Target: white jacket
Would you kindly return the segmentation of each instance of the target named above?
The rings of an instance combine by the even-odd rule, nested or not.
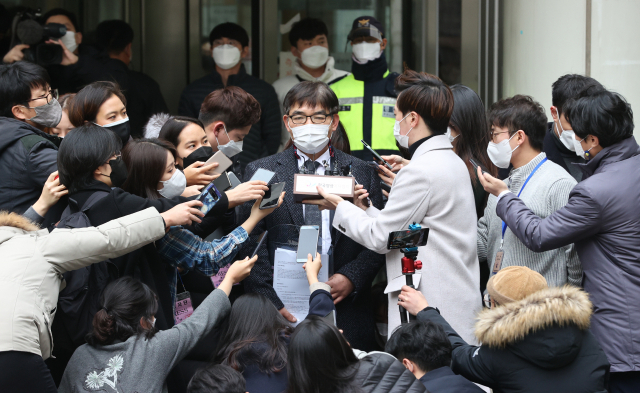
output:
[[[0,352],[15,351],[34,353],[46,359],[50,357],[53,350],[51,327],[56,310],[59,291],[64,288],[63,273],[123,255],[163,237],[165,233],[164,221],[155,208],[149,208],[140,212],[108,222],[98,227],[71,229],[55,229],[51,233],[46,229],[41,230],[28,220],[18,214],[4,212],[0,213],[0,298]]]
[[[316,78],[306,72],[299,64],[297,59],[294,63],[295,75],[283,77],[277,80],[273,83],[273,86],[276,91],[282,111],[283,111],[282,105],[286,95],[292,87],[299,83],[301,79],[305,81],[319,81],[329,84],[336,80],[349,74],[347,71],[339,70],[334,68],[335,61],[333,57],[329,56],[328,60],[325,66],[325,71],[320,77]],[[282,131],[281,144],[279,152],[284,150],[284,147],[291,137],[283,124]]]
[[[416,288],[423,293],[431,306],[438,307],[442,315],[467,342],[476,342],[473,332],[476,313],[481,309],[479,285],[479,266],[476,249],[476,213],[471,181],[466,165],[452,150],[452,146],[446,136],[439,135],[431,138],[418,147],[409,165],[401,169],[395,178],[387,204],[381,211],[371,207],[365,212],[351,203],[340,203],[336,209],[333,226],[355,241],[376,252],[386,255],[389,299],[388,332],[392,334],[400,322],[397,298],[401,286],[405,284],[405,277],[401,272],[401,254],[399,250],[390,251],[386,249],[389,232],[407,230],[409,225],[415,222],[430,229],[426,246],[419,248],[418,258],[423,264],[420,281]],[[414,283],[419,282],[416,275]]]

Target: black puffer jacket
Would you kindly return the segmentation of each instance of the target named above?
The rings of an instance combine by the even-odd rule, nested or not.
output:
[[[358,372],[355,378],[356,385],[360,386],[363,393],[415,393],[428,392],[423,384],[395,358],[389,354],[382,352],[372,352],[363,357],[360,357],[359,368]]]
[[[470,380],[492,388],[495,393],[537,393],[556,392],[571,393],[606,392],[605,388],[609,370],[609,362],[589,328],[592,307],[587,294],[578,288],[567,286],[560,288],[551,288],[537,292],[522,300],[481,312],[474,332],[482,347],[467,345],[436,310],[430,307],[418,313],[418,320],[438,322],[446,331],[453,348],[452,361],[452,370]]]

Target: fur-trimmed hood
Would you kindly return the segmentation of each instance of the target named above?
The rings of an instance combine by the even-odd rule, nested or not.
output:
[[[535,293],[519,301],[481,312],[475,327],[476,336],[483,346],[500,349],[507,348],[518,355],[544,367],[559,367],[573,360],[579,350],[584,332],[589,328],[592,306],[587,294],[577,287],[565,286],[546,289]]]
[[[0,231],[6,228],[12,228],[29,232],[32,231],[36,231],[40,229],[37,225],[23,216],[15,213],[11,213],[6,211],[0,211]],[[0,236],[0,242],[4,242],[10,238],[15,234],[16,230],[4,231],[12,233],[2,234]]]

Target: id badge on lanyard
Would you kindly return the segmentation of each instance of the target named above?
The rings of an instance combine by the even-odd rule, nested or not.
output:
[[[496,275],[501,268],[504,256],[504,251],[503,247],[504,243],[504,236],[508,227],[506,223],[503,220],[502,225],[502,235],[500,248],[496,255],[491,275]],[[524,189],[531,178],[535,173],[547,160],[546,156],[534,169],[525,181],[518,194],[519,198]]]
[[[178,324],[185,320],[192,315],[194,311],[189,293],[184,286],[181,279],[181,276],[178,272],[178,277],[183,287],[184,292],[176,295],[176,301],[175,305],[174,318],[175,324]]]

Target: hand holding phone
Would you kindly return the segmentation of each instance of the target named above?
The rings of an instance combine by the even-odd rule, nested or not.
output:
[[[215,169],[206,173],[208,175],[220,174],[228,169],[232,165],[232,161],[225,155],[220,151],[218,151],[211,157],[205,162],[205,165],[211,164],[215,162],[219,164]]]
[[[470,159],[469,157],[469,161],[473,167],[474,168],[474,172],[477,172],[477,168],[480,167],[483,174],[490,174],[487,168],[476,160],[475,159],[471,157]]]
[[[302,226],[300,230],[298,242],[297,255],[296,259],[298,263],[303,263],[307,262],[309,254],[313,256],[316,255],[319,235],[319,226]]]
[[[252,258],[257,254],[260,248],[264,242],[267,237],[268,233],[268,231],[265,231],[261,236],[259,241],[251,257]]]
[[[268,185],[269,190],[266,191],[259,208],[261,210],[269,209],[277,206],[280,196],[284,189],[286,182],[276,183],[277,184]]]
[[[386,161],[376,152],[363,140],[361,140],[361,141],[363,145],[377,160],[383,164],[388,168],[393,171],[393,166],[392,166]]]
[[[221,197],[220,193],[212,182],[206,186],[202,192],[195,200],[201,201],[203,205],[200,209],[205,215],[217,204]]]

